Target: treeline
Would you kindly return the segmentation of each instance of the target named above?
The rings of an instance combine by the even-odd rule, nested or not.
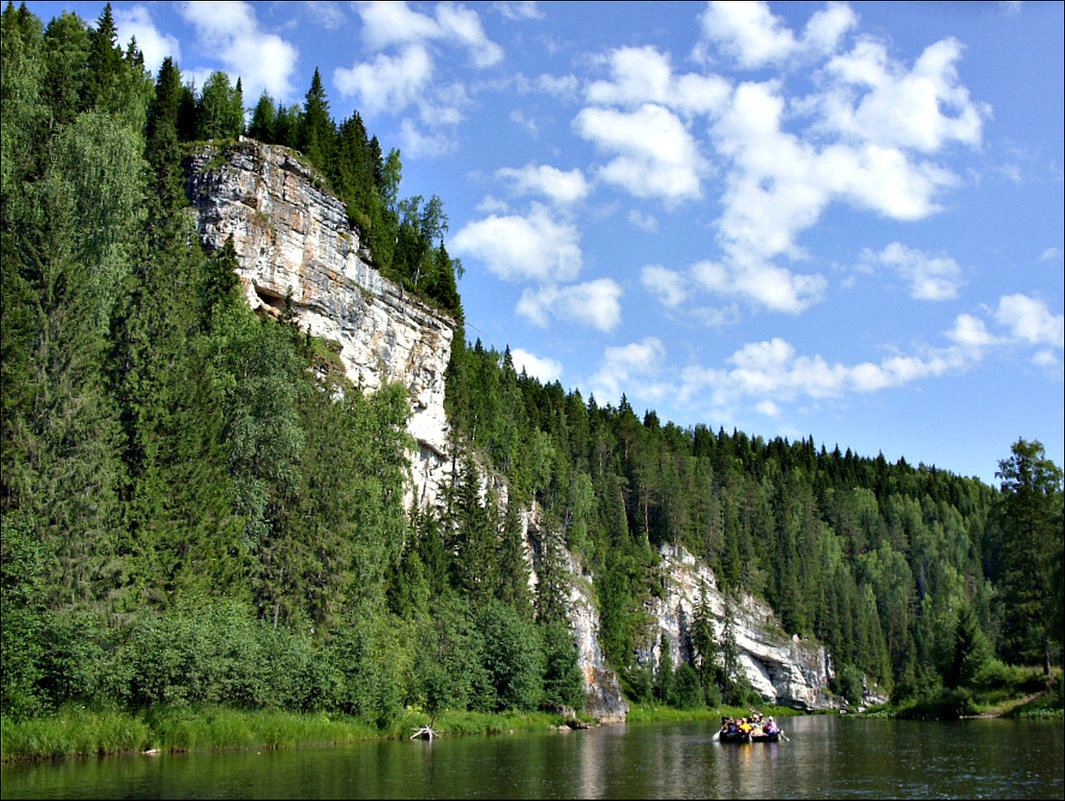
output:
[[[464,540],[466,529],[502,525],[470,469],[456,485],[448,518],[413,527],[403,503],[407,466],[407,397],[398,385],[365,397],[349,385],[334,350],[282,319],[253,314],[238,289],[233,249],[205,253],[188,215],[183,179],[184,139],[236,133],[213,127],[219,119],[238,126],[239,93],[215,77],[193,101],[172,62],[150,76],[134,43],[119,47],[109,6],[93,27],[67,12],[47,24],[10,2],[2,13],[2,171],[0,211],[2,246],[2,472],[0,498],[2,604],[0,710],[11,718],[43,714],[65,704],[143,706],[212,704],[349,713],[374,723],[392,720],[406,707],[493,710],[577,706],[582,694],[574,644],[558,615],[538,615],[511,513],[499,555],[476,551]],[[392,155],[392,185],[398,184],[398,157]],[[488,563],[497,569],[474,573],[472,565]]]
[[[683,546],[711,566],[725,588],[764,597],[777,611],[787,633],[820,639],[830,648],[837,672],[837,691],[859,703],[863,675],[902,698],[997,682],[1003,663],[1060,664],[1063,628],[1062,473],[1037,444],[1020,440],[1000,465],[1004,491],[936,469],[815,447],[812,438],[794,442],[661,423],[652,410],[639,419],[623,396],[616,408],[516,372],[509,353],[484,348],[479,340],[472,348],[456,342],[448,377],[448,411],[460,434],[502,469],[515,495],[537,501],[552,526],[594,576],[602,618],[602,645],[634,696],[646,695],[663,677],[648,677],[633,656],[646,631],[642,603],[661,589],[657,548],[665,542]],[[704,697],[742,700],[742,682],[727,668],[727,645],[695,633],[688,658],[702,678]]]

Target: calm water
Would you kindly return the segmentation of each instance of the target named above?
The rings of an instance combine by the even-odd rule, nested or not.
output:
[[[1,768],[2,798],[772,798],[1062,798],[1065,794],[1065,726],[1062,721],[971,721],[951,723],[862,720],[822,716],[786,719],[787,743],[725,746],[712,741],[713,727],[702,724],[633,724],[579,732],[437,739],[434,743],[404,741],[363,743],[349,746],[150,757],[136,756]]]

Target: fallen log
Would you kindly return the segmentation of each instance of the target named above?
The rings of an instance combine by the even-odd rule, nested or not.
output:
[[[431,741],[434,737],[438,737],[441,733],[434,730],[429,726],[424,726],[420,727],[411,727],[411,730],[414,732],[409,739],[427,739]]]

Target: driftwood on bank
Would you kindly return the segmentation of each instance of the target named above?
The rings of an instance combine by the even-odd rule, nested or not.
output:
[[[436,737],[440,736],[441,732],[436,731],[429,726],[424,726],[420,727],[411,727],[411,730],[414,732],[409,739],[426,739],[430,741]]]

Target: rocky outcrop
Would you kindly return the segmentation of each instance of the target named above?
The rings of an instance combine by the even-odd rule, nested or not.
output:
[[[344,204],[325,190],[324,181],[291,150],[242,138],[238,143],[206,144],[188,160],[186,191],[197,211],[200,236],[211,249],[219,249],[231,236],[238,258],[245,295],[253,308],[280,312],[288,304],[301,328],[336,343],[349,380],[369,391],[387,382],[400,382],[408,389],[411,407],[408,429],[419,447],[411,457],[413,483],[409,492],[422,505],[435,505],[450,468],[447,425],[444,409],[445,374],[456,323],[384,277],[370,265],[370,256],[348,219]]]
[[[766,702],[808,711],[837,707],[840,701],[827,690],[832,673],[831,657],[827,650],[818,643],[787,635],[781,627],[772,608],[751,596],[744,595],[730,602],[720,590],[713,572],[684,549],[666,545],[660,550],[663,591],[661,597],[652,599],[647,608],[652,620],[645,645],[638,650],[637,658],[640,663],[656,668],[661,658],[663,642],[668,645],[674,661],[692,661],[692,623],[700,607],[709,611],[718,642],[723,642],[726,620],[730,620],[740,667],[748,681]]]
[[[629,707],[622,693],[617,675],[607,664],[599,642],[600,620],[594,584],[591,575],[584,575],[573,555],[563,549],[564,569],[568,576],[569,593],[567,598],[569,623],[577,645],[579,667],[582,672],[586,697],[585,712],[600,722],[608,723],[625,721]],[[530,562],[532,588],[537,586],[540,561],[543,557],[545,539],[549,534],[543,527],[538,508],[535,503],[523,517],[523,536]]]

